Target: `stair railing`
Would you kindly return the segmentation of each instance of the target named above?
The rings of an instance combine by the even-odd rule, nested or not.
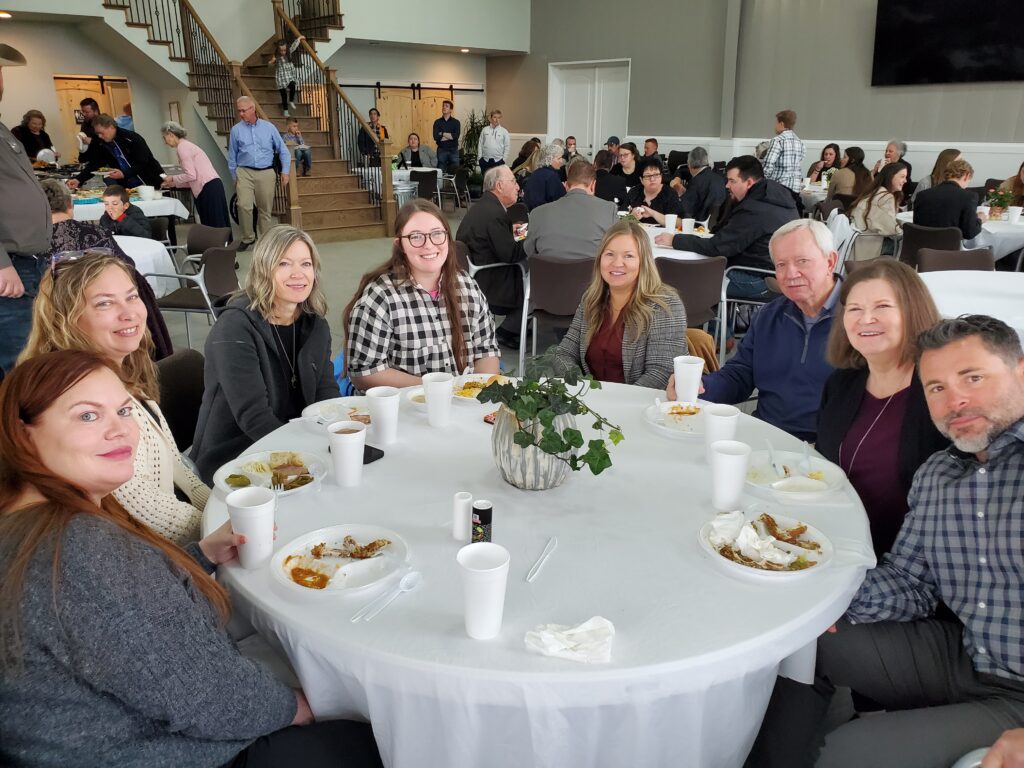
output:
[[[283,11],[293,22],[302,35],[315,40],[327,40],[332,29],[343,29],[343,15],[340,11],[340,0],[283,0]]]
[[[319,118],[322,129],[328,132],[335,158],[347,161],[349,172],[358,176],[361,187],[367,191],[373,204],[379,208],[379,216],[389,236],[393,234],[395,208],[390,151],[391,140],[378,138],[337,83],[336,73],[322,62],[305,38],[292,56],[297,70],[296,84],[301,96],[301,101],[310,105],[311,116]],[[272,0],[275,14],[275,25],[279,25],[280,35],[289,45],[302,34],[284,9],[284,0]]]

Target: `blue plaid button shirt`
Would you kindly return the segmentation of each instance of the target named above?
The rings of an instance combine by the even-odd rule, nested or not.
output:
[[[803,187],[803,176],[802,165],[805,153],[805,146],[794,131],[787,129],[774,137],[770,142],[762,163],[765,177],[774,180],[793,191],[799,193]]]
[[[916,473],[908,498],[910,510],[891,552],[883,556],[881,564],[869,572],[845,615],[852,622],[908,621],[929,616],[941,598],[964,623],[963,643],[977,671],[1019,681],[1024,679],[1024,418],[996,438],[989,447],[985,464],[953,448],[932,455]]]

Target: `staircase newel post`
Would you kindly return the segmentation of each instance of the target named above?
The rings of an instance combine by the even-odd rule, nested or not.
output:
[[[391,139],[381,139],[380,144],[380,162],[382,185],[381,189],[382,205],[386,235],[391,238],[395,233],[394,224],[397,211],[394,197],[391,161]]]
[[[292,170],[288,184],[285,188],[287,192],[289,207],[289,217],[288,222],[294,227],[301,229],[302,225],[302,210],[299,201],[299,177],[297,164],[293,159]]]
[[[228,114],[234,116],[234,102],[243,95],[240,85],[242,78],[242,62],[235,60],[228,62],[228,66],[231,76],[232,104]]]
[[[274,19],[276,38],[277,40],[281,40],[285,38],[284,31],[284,25],[282,20],[284,16],[284,7],[283,0],[272,0],[272,4],[274,12]]]
[[[337,90],[338,92],[337,71],[332,68],[327,68],[328,83],[326,87],[327,93],[327,120],[331,143],[333,157],[341,160],[340,132]]]

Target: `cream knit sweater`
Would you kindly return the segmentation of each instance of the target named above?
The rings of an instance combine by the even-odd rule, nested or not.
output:
[[[129,514],[163,537],[180,545],[200,539],[201,515],[211,491],[183,461],[174,441],[171,431],[157,404],[147,400],[146,405],[156,413],[160,423],[156,422],[141,402],[134,398],[133,416],[139,428],[139,440],[134,462],[133,478],[116,490],[113,495]],[[190,498],[191,503],[180,501],[175,495],[175,485]]]

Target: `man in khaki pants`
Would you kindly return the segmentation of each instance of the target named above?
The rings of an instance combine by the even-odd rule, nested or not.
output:
[[[286,186],[289,180],[290,154],[277,129],[270,122],[258,118],[253,100],[247,96],[241,96],[236,102],[239,121],[231,128],[228,151],[228,162],[230,171],[235,181],[242,238],[241,250],[245,250],[256,240],[256,234],[252,230],[252,209],[255,204],[259,214],[259,229],[261,235],[272,226],[271,213],[276,184],[276,174],[273,167],[274,155],[279,156],[281,164],[281,185]]]

